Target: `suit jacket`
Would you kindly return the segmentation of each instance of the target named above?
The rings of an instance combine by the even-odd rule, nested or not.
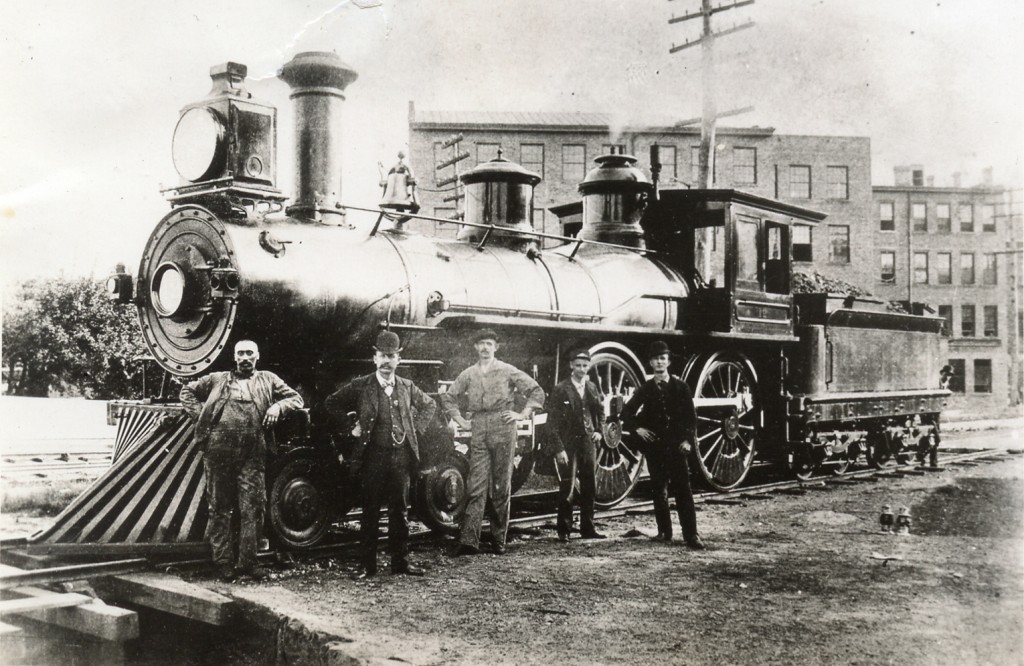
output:
[[[544,446],[545,453],[554,456],[570,447],[579,446],[583,443],[592,446],[585,429],[584,417],[590,420],[596,432],[601,432],[604,418],[603,402],[601,392],[593,382],[586,380],[583,398],[581,398],[570,377],[555,385],[548,400],[548,436]]]
[[[234,371],[225,371],[212,373],[182,387],[179,395],[183,409],[195,422],[195,438],[201,450],[205,450],[209,436],[219,420],[230,394],[227,388]],[[280,406],[282,416],[303,407],[303,400],[295,390],[290,387],[273,372],[255,370],[250,380],[250,389],[261,420],[272,405],[276,404]],[[271,449],[274,445],[272,431],[268,431]],[[262,428],[260,434],[266,438]]]
[[[355,410],[361,430],[359,445],[353,455],[356,460],[361,459],[378,420],[380,387],[375,373],[353,379],[326,399],[325,407],[332,424],[336,427],[346,424],[349,412]],[[415,457],[419,460],[418,433],[424,432],[433,418],[436,410],[436,403],[411,381],[395,375],[395,390],[398,394],[399,408],[401,422]]]
[[[654,432],[660,440],[668,440],[667,443],[677,444],[683,441],[696,443],[696,412],[691,391],[685,382],[671,375],[669,381],[664,389],[659,389],[654,378],[642,384],[626,404],[620,416],[624,429],[635,432],[638,427],[644,427]]]

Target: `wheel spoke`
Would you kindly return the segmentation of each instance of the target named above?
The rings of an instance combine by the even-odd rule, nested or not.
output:
[[[709,423],[718,424],[721,420],[703,416],[698,413],[698,421],[701,421]]]
[[[707,450],[707,452],[700,458],[707,468],[707,460],[724,441],[724,436],[720,436]]]
[[[639,461],[639,457],[624,444],[625,443],[620,442],[615,450],[619,452],[621,456],[627,459],[631,465],[636,465]]]
[[[709,431],[704,435],[698,437],[698,441],[700,442],[714,435],[722,432],[722,429],[719,427]]]

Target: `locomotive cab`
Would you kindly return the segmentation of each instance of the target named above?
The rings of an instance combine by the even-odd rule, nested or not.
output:
[[[692,292],[685,305],[683,320],[688,328],[697,331],[793,337],[794,332],[794,309],[790,286],[791,264],[791,227],[796,224],[813,225],[824,219],[824,214],[734,190],[666,190],[648,211],[642,222],[652,249],[661,250],[691,282]]]

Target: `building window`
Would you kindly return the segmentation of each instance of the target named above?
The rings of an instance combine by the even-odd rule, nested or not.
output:
[[[948,252],[941,252],[937,254],[937,283],[947,285],[952,283],[951,275],[952,271],[952,254]]]
[[[975,282],[975,274],[974,255],[971,253],[962,253],[960,257],[960,273],[961,271],[960,282],[963,285],[973,285]]]
[[[918,232],[928,232],[927,222],[926,207],[925,203],[912,203],[911,208],[912,230]]]
[[[989,337],[993,338],[998,337],[998,306],[994,305],[985,305],[983,308],[983,327],[982,331],[983,337]]]
[[[951,336],[953,329],[953,309],[951,305],[938,305],[938,316],[944,319],[942,334],[947,337]]]
[[[691,146],[691,184],[695,187],[699,185],[699,173],[700,151],[700,146]],[[717,182],[717,169],[718,171],[717,159],[714,160],[712,172],[712,183]]]
[[[918,170],[914,169],[916,170],[912,170],[912,185],[915,187],[922,187],[924,184],[924,174],[923,170]]]
[[[617,154],[622,155],[626,154],[625,145],[623,144],[603,144],[601,149],[602,151],[601,155],[610,154]]]
[[[850,247],[849,226],[843,225],[829,225],[829,247],[830,249],[829,260],[834,263],[850,263]]]
[[[827,169],[827,178],[828,198],[845,200],[849,198],[848,168],[844,166],[829,166]]]
[[[879,214],[880,222],[879,229],[882,231],[895,231],[894,214],[894,206],[893,202],[880,202],[879,207]]]
[[[995,284],[999,281],[996,261],[998,257],[994,254],[984,254],[985,265],[981,268],[981,283],[989,285]]]
[[[895,269],[895,260],[896,256],[894,251],[882,251],[880,254],[880,278],[882,282],[889,283],[894,283],[896,278]]]
[[[521,166],[539,175],[544,178],[544,144],[521,144],[520,150],[521,152]]]
[[[964,359],[950,359],[949,364],[953,371],[952,375],[949,382],[949,390],[956,393],[965,393],[965,372],[966,364]]]
[[[803,199],[811,199],[811,167],[802,165],[791,165],[789,171],[790,175],[789,194],[790,198]]]
[[[936,204],[936,228],[939,233],[951,233],[950,205],[949,204]]]
[[[958,218],[961,232],[974,232],[973,206],[970,204],[962,204],[958,206]]]
[[[562,180],[577,183],[581,182],[585,178],[586,156],[586,150],[584,145],[574,144],[567,144],[562,146]]]
[[[454,239],[457,235],[460,225],[453,223],[446,223],[434,221],[433,226],[432,235],[439,238],[443,238]],[[433,216],[437,218],[448,219],[455,219],[457,212],[455,208],[451,207],[435,207],[433,210]]]
[[[494,143],[476,143],[477,153],[477,165],[497,159],[500,146],[500,144]]]
[[[928,252],[914,252],[913,256],[914,272],[914,283],[919,284],[928,284]]]
[[[794,225],[792,232],[792,255],[794,261],[801,261],[810,262],[813,260],[812,249],[812,231],[811,227],[804,225]]]
[[[662,167],[662,178],[667,179],[678,179],[677,153],[676,146],[659,145],[659,157]]]
[[[984,232],[996,232],[995,211],[995,205],[987,204],[981,207],[981,230]]]
[[[972,338],[976,336],[975,311],[975,305],[961,305],[961,337]]]
[[[747,147],[735,147],[733,150],[733,180],[734,184],[752,185],[757,183],[756,154],[756,149]]]
[[[973,363],[974,367],[974,382],[973,389],[975,393],[992,393],[992,363],[990,359],[975,359]]]

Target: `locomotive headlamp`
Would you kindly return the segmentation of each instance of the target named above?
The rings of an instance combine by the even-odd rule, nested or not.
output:
[[[186,281],[182,270],[176,263],[168,262],[159,266],[153,275],[151,283],[151,298],[154,309],[162,316],[170,317],[180,312],[185,299],[185,293]]]
[[[106,284],[106,291],[109,300],[120,303],[127,303],[131,302],[133,292],[131,275],[126,273],[124,264],[116,264],[115,273],[108,277]]]
[[[208,107],[199,107],[190,109],[181,115],[174,133],[172,145],[172,154],[175,167],[181,177],[190,182],[200,181],[218,174],[223,168],[227,150],[225,128],[224,123],[215,111]]]

